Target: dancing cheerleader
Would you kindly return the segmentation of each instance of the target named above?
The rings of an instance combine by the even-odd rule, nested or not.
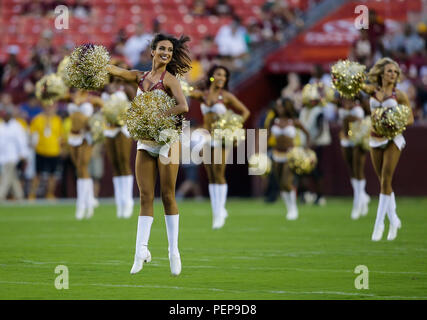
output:
[[[140,193],[141,206],[138,223],[134,263],[130,272],[134,274],[140,271],[143,267],[143,262],[151,262],[151,255],[148,249],[148,244],[153,217],[153,206],[156,177],[159,172],[160,182],[161,195],[165,213],[165,219],[167,231],[170,266],[172,275],[178,276],[181,271],[181,262],[178,244],[179,215],[175,195],[175,188],[179,164],[171,162],[165,165],[161,157],[168,157],[168,153],[155,142],[147,140],[139,140],[137,146],[137,152],[135,174]],[[135,70],[130,71],[110,64],[106,67],[110,74],[124,79],[124,80],[138,84],[137,95],[153,90],[162,90],[176,100],[176,105],[165,113],[166,116],[183,114],[188,111],[188,106],[179,82],[175,76],[184,74],[189,71],[191,62],[186,44],[190,39],[185,35],[179,39],[163,34],[157,34],[152,41],[151,45],[152,63],[152,69],[149,73]],[[169,148],[174,150],[174,145]]]
[[[208,72],[205,86],[206,90],[194,90],[190,93],[190,97],[201,101],[201,109],[203,116],[204,126],[212,135],[213,131],[212,124],[217,121],[219,116],[227,112],[227,105],[237,110],[245,121],[249,118],[250,114],[249,110],[233,94],[228,91],[228,83],[230,76],[229,70],[223,66],[217,65],[212,67]],[[228,187],[225,177],[225,172],[226,166],[225,162],[228,150],[222,145],[211,138],[211,163],[205,165],[209,183],[209,193],[211,202],[213,217],[213,229],[218,229],[224,226],[225,220],[228,215],[225,207],[227,195]],[[218,164],[214,163],[214,148],[221,146],[222,154],[221,163]]]
[[[339,117],[342,122],[342,129],[340,132],[340,141],[343,157],[349,168],[350,172],[351,183],[353,190],[353,207],[351,213],[351,218],[355,220],[362,216],[366,216],[368,212],[368,206],[370,199],[365,190],[366,182],[364,171],[367,150],[364,146],[359,144],[357,145],[349,137],[348,133],[350,128],[350,124],[362,121],[365,116],[364,110],[357,99],[356,103],[349,99],[342,99],[342,106],[338,111]]]
[[[281,98],[276,101],[274,109],[274,117],[267,132],[275,137],[276,143],[272,151],[273,167],[273,171],[279,184],[280,194],[287,208],[287,220],[294,220],[298,218],[298,211],[296,199],[296,190],[293,184],[293,178],[294,176],[287,163],[287,159],[286,152],[294,146],[294,141],[298,128],[303,131],[306,137],[307,145],[310,145],[310,138],[308,132],[300,122],[292,100],[288,98]]]
[[[122,79],[114,78],[110,85],[106,88],[108,92],[103,92],[101,96],[104,101],[104,114],[109,126],[104,131],[106,151],[112,166],[113,172],[113,182],[116,207],[116,213],[118,218],[130,218],[133,212],[134,201],[133,200],[133,189],[134,181],[132,172],[130,166],[130,158],[133,141],[124,123],[124,118],[120,118],[121,115],[115,112],[116,116],[113,119],[106,114],[107,107],[111,106],[108,110],[122,106],[122,112],[126,112],[126,107],[129,103],[128,97],[125,92],[125,83],[121,83]]]
[[[397,232],[401,227],[401,222],[397,215],[395,197],[392,187],[392,179],[401,153],[406,143],[402,133],[391,139],[381,136],[372,131],[369,143],[371,150],[371,157],[374,169],[379,179],[381,191],[380,192],[376,219],[371,241],[377,241],[381,240],[384,229],[384,221],[386,213],[390,222],[387,240],[393,240],[397,237]],[[398,64],[388,57],[378,60],[368,73],[368,77],[370,84],[363,85],[363,90],[370,95],[370,104],[371,114],[376,109],[382,107],[390,107],[394,108],[401,104],[409,107],[409,116],[407,121],[407,125],[411,125],[414,120],[407,94],[395,88],[400,78],[401,72]]]
[[[91,218],[97,203],[94,194],[93,182],[89,172],[89,165],[92,153],[93,145],[93,138],[89,129],[89,120],[94,111],[94,103],[102,103],[98,97],[90,96],[87,91],[79,90],[73,95],[73,102],[68,104],[68,110],[71,121],[71,131],[68,138],[68,143],[70,146],[70,152],[71,158],[76,168],[77,178],[77,194],[76,211],[75,215],[77,220],[85,218]]]

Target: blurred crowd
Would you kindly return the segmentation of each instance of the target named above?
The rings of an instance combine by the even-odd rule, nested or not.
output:
[[[0,63],[0,112],[1,116],[0,129],[8,131],[7,125],[11,125],[11,132],[17,132],[15,147],[11,148],[11,141],[3,137],[0,143],[0,156],[10,151],[14,156],[0,158],[0,167],[6,168],[5,163],[13,163],[17,169],[16,176],[20,178],[24,190],[13,192],[16,198],[27,196],[35,197],[34,193],[46,184],[44,195],[51,197],[48,177],[53,175],[58,179],[64,179],[66,174],[72,174],[71,163],[64,147],[69,123],[66,105],[59,104],[55,105],[55,121],[59,123],[57,134],[59,147],[53,152],[58,159],[54,170],[36,169],[36,154],[43,156],[44,151],[37,151],[36,129],[41,117],[50,119],[35,96],[35,84],[44,75],[56,71],[57,66],[64,56],[70,53],[74,46],[72,42],[59,47],[53,44],[54,33],[47,29],[42,32],[39,40],[32,50],[29,62],[25,64],[19,60],[20,47],[16,45],[8,46],[6,59]],[[190,12],[195,16],[213,15],[230,17],[229,23],[220,27],[216,34],[208,34],[196,45],[191,48],[192,56],[192,69],[188,76],[188,81],[195,82],[201,80],[208,68],[215,63],[220,63],[226,66],[232,71],[242,70],[252,51],[267,41],[276,42],[283,39],[285,29],[289,26],[303,27],[302,13],[294,8],[289,8],[286,1],[267,1],[262,5],[258,18],[242,20],[236,13],[236,9],[225,0],[219,0],[211,7],[203,0],[194,0]],[[427,121],[427,29],[426,22],[420,21],[414,24],[402,24],[400,30],[391,34],[385,26],[383,19],[371,9],[370,14],[370,29],[361,31],[351,50],[349,58],[361,62],[369,68],[378,59],[384,56],[388,56],[398,61],[402,65],[403,76],[398,88],[406,92],[413,108],[416,122]],[[151,68],[150,41],[155,33],[163,31],[162,24],[155,17],[151,22],[137,24],[131,36],[123,28],[115,35],[109,50],[113,58],[123,61],[123,65],[133,69],[146,70]],[[281,97],[292,99],[298,113],[303,109],[301,89],[307,80],[311,83],[321,82],[330,87],[331,81],[328,70],[324,70],[320,65],[315,65],[310,76],[293,73],[288,74],[286,83],[281,92]],[[60,1],[33,1],[22,7],[22,14],[37,16],[52,15],[55,7]],[[71,14],[81,17],[90,16],[92,11],[91,2],[86,0],[75,0]],[[337,122],[339,103],[330,102],[324,108],[325,119],[329,122]],[[47,179],[39,181],[36,191],[31,191],[34,179],[41,173],[46,174]],[[8,181],[17,189],[16,178],[8,177]],[[265,111],[258,123],[258,127],[263,127]],[[64,185],[61,196],[65,196],[67,192]],[[18,129],[17,123],[22,127],[24,134]],[[2,190],[0,185],[0,201],[2,197]],[[100,149],[98,158],[103,157]],[[312,0],[312,4],[320,1]],[[26,145],[27,149],[20,147]]]

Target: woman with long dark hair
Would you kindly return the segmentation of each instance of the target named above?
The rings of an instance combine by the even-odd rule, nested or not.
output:
[[[286,152],[294,146],[294,140],[297,133],[297,129],[303,131],[306,137],[307,145],[309,145],[310,139],[308,131],[304,127],[298,119],[298,115],[294,107],[294,104],[292,100],[288,98],[279,98],[276,102],[274,109],[274,117],[271,121],[268,130],[268,134],[275,137],[276,143],[272,151],[273,167],[273,171],[279,186],[280,194],[287,208],[287,214],[286,218],[289,220],[296,220],[298,217],[298,211],[296,197],[296,189],[293,185],[293,181],[294,175],[288,166]]]
[[[190,97],[201,101],[201,109],[203,116],[203,127],[213,134],[212,124],[218,120],[219,116],[225,113],[228,106],[239,112],[245,121],[249,118],[250,113],[243,103],[228,90],[228,84],[230,77],[230,72],[225,66],[215,65],[208,71],[206,82],[204,88],[195,90],[190,93]],[[213,229],[218,229],[223,226],[228,215],[225,207],[228,189],[228,185],[226,181],[225,175],[227,152],[228,150],[223,145],[219,145],[215,140],[211,139],[211,160],[210,164],[205,163],[205,167],[209,182],[209,192],[213,215]],[[222,153],[221,163],[214,163],[214,147],[221,147]]]
[[[372,241],[377,241],[381,240],[384,229],[384,221],[386,213],[390,221],[389,232],[386,240],[394,240],[397,235],[397,230],[401,228],[401,222],[396,213],[396,204],[395,197],[392,186],[392,179],[402,151],[406,143],[402,133],[391,139],[381,136],[372,131],[370,141],[372,163],[379,180],[381,189],[379,197],[379,201],[374,229],[372,236]],[[396,89],[396,85],[400,79],[401,70],[398,64],[393,60],[387,57],[378,60],[368,73],[368,77],[370,84],[364,86],[364,91],[370,95],[370,106],[371,112],[380,107],[395,107],[399,104],[406,105],[411,110],[407,125],[411,125],[414,120],[409,100],[406,94],[400,90]]]
[[[151,262],[151,255],[148,249],[148,243],[153,217],[153,205],[157,172],[160,177],[161,196],[164,208],[167,231],[169,256],[171,273],[177,276],[181,271],[181,261],[178,246],[178,239],[179,217],[177,204],[175,198],[175,188],[179,164],[171,162],[167,164],[160,158],[167,157],[169,153],[164,153],[164,148],[152,141],[144,140],[138,142],[135,169],[136,178],[140,193],[140,200],[141,206],[138,223],[134,263],[131,270],[131,275],[139,272],[143,267],[143,262]],[[186,43],[191,39],[186,36],[182,36],[178,39],[168,35],[157,34],[151,42],[152,67],[151,71],[144,72],[136,70],[128,70],[108,64],[108,72],[113,75],[138,85],[137,95],[156,89],[162,90],[176,100],[176,105],[165,112],[164,116],[177,115],[188,112],[188,106],[179,82],[176,77],[189,71],[191,61]],[[175,149],[172,145],[170,149]]]

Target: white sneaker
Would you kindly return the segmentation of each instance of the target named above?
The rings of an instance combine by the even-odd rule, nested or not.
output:
[[[226,209],[224,208],[223,207],[222,214],[224,217],[225,220],[228,216],[228,213]]]
[[[325,206],[326,204],[326,198],[322,197],[320,197],[317,201],[317,205],[321,206]]]
[[[76,211],[75,216],[77,220],[81,220],[83,219],[85,215],[85,211],[84,208],[77,208]]]
[[[122,216],[127,219],[131,217],[133,213],[133,203],[127,203],[124,207],[123,209]]]
[[[401,224],[400,219],[397,224],[394,224],[390,223],[389,228],[389,232],[387,238],[387,240],[391,241],[395,239],[397,236],[397,230],[401,228]]]
[[[139,257],[135,256],[134,261],[134,263],[130,272],[131,274],[135,274],[142,270],[144,262],[148,262],[147,263],[151,262],[151,254],[149,250],[147,249],[145,250],[143,250],[143,252],[142,257]]]
[[[351,218],[352,220],[356,220],[359,219],[360,215],[360,211],[356,209],[353,208],[351,214]]]
[[[381,227],[375,228],[374,229],[372,236],[372,241],[378,241],[382,239],[382,237],[384,229],[384,225],[379,226]]]
[[[290,210],[287,214],[286,218],[288,219],[286,220],[296,220],[298,217],[298,211],[294,209]]]
[[[94,198],[92,200],[92,204],[93,208],[95,208],[99,207],[99,203],[98,199]]]
[[[86,214],[85,218],[88,219],[92,218],[94,213],[94,207],[89,207],[91,208],[87,208]]]
[[[170,265],[171,273],[174,276],[178,276],[181,272],[181,261],[179,253],[177,254],[169,254]]]
[[[369,208],[368,206],[370,201],[370,196],[368,194],[364,193],[362,202],[360,215],[362,216],[366,216],[368,214]]]
[[[225,216],[222,214],[214,218],[213,224],[212,228],[215,229],[219,229],[223,227],[225,223]]]

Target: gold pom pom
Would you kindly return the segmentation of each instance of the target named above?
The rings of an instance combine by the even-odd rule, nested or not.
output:
[[[143,93],[135,97],[131,103],[131,107],[127,110],[126,119],[127,128],[132,138],[139,140],[152,140],[162,144],[171,144],[178,140],[181,131],[178,127],[183,117],[174,115],[166,118],[163,113],[176,105],[176,101],[162,90],[151,90]]]
[[[212,123],[211,128],[212,132],[214,133],[213,138],[215,140],[224,143],[236,143],[245,140],[245,133],[243,129],[243,118],[239,115],[228,109],[225,113],[219,116],[218,120]]]
[[[102,109],[102,113],[109,124],[116,126],[122,126],[125,124],[127,111],[130,107],[130,101],[127,99],[113,93],[104,103]]]
[[[334,88],[344,97],[349,98],[353,98],[361,89],[363,84],[366,77],[365,71],[366,67],[356,62],[351,61],[347,60],[340,60],[335,64],[331,67],[331,71],[332,81]]]
[[[364,119],[356,121],[350,122],[349,125],[348,135],[351,142],[352,141],[357,146],[361,146],[364,150],[368,150],[369,148],[369,140],[371,128],[371,118],[369,117],[365,117]]]
[[[317,164],[317,157],[314,151],[308,148],[298,147],[292,147],[287,153],[287,162],[290,169],[298,175],[308,174],[313,171]]]
[[[66,86],[61,77],[55,74],[50,74],[42,77],[36,84],[35,93],[37,98],[45,104],[51,104],[56,101],[61,99],[67,94],[68,90],[67,86]]]
[[[371,115],[372,125],[374,132],[381,136],[386,138],[391,139],[400,134],[406,129],[406,125],[410,114],[410,107],[400,104],[394,107],[383,107],[377,108],[373,111]]]
[[[105,119],[101,113],[97,112],[89,118],[88,123],[90,130],[92,136],[95,143],[102,142],[104,138],[104,129],[106,128],[106,124]]]
[[[271,171],[272,166],[272,162],[270,158],[266,154],[262,153],[254,153],[248,160],[249,167],[264,176],[268,175]]]
[[[102,88],[108,83],[109,77],[106,67],[109,62],[110,58],[108,51],[102,46],[90,44],[85,44],[74,49],[70,56],[70,60],[65,67],[65,77],[72,87],[89,90],[94,90]]]

